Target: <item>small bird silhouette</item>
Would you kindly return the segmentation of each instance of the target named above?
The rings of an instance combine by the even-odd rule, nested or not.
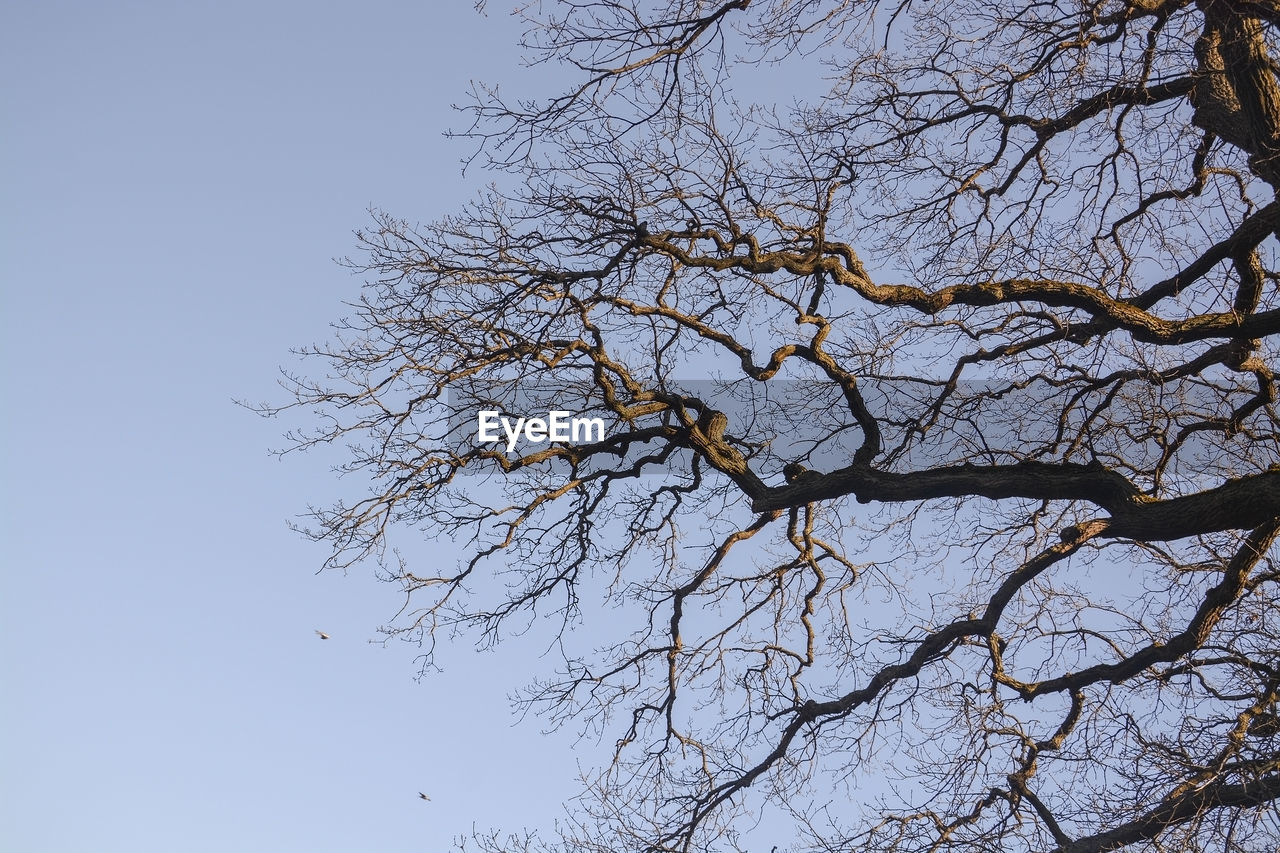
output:
[[[425,793],[419,792],[419,796],[422,800],[426,801],[430,801],[430,797],[428,797]]]
[[[319,630],[314,631],[319,637],[320,639],[325,640],[330,639],[330,635]]]

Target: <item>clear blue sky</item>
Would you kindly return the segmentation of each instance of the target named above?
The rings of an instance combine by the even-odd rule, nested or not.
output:
[[[505,695],[525,678],[539,649],[514,643],[495,656],[454,649],[445,674],[415,684],[414,647],[367,643],[398,606],[395,590],[364,573],[314,575],[323,553],[285,529],[285,519],[340,492],[321,458],[270,458],[285,423],[258,419],[231,401],[280,399],[273,380],[292,346],[323,340],[360,283],[329,259],[352,250],[369,204],[422,220],[449,212],[467,195],[457,164],[465,149],[441,138],[470,79],[513,80],[517,27],[498,7],[482,18],[468,2],[219,2],[11,2],[0,15],[3,333],[3,580],[0,589],[0,849],[25,853],[220,851],[435,851],[472,826],[547,824],[574,785],[577,770],[567,738],[543,738],[535,723],[513,728]]]

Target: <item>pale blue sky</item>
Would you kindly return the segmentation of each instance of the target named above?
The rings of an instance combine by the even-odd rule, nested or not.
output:
[[[515,643],[493,656],[455,649],[445,674],[415,684],[414,648],[366,643],[397,607],[396,591],[363,573],[314,575],[323,554],[285,529],[284,519],[339,492],[321,457],[271,459],[285,423],[257,419],[231,399],[281,399],[272,383],[291,346],[322,340],[359,283],[329,259],[352,250],[369,204],[425,220],[450,211],[467,195],[456,163],[466,149],[441,138],[470,79],[512,80],[518,27],[498,9],[481,18],[468,2],[220,2],[6,3],[0,26],[4,390],[4,546],[0,615],[3,697],[0,701],[0,848],[27,853],[218,851],[435,851],[472,826],[548,824],[577,776],[568,739],[542,738],[535,723],[514,728],[504,695],[529,673],[537,647]]]
[[[325,341],[361,282],[330,259],[356,250],[352,231],[368,225],[371,204],[411,220],[431,220],[454,211],[490,176],[458,173],[468,146],[443,139],[443,130],[467,121],[450,110],[476,78],[547,95],[559,88],[546,71],[521,70],[515,43],[521,28],[496,1],[483,17],[470,0],[27,2],[0,8],[0,266],[3,417],[0,425],[0,851],[19,853],[434,853],[473,828],[549,827],[578,786],[578,760],[594,768],[610,751],[574,744],[571,732],[544,737],[536,719],[516,726],[506,695],[549,667],[534,636],[518,638],[485,655],[457,643],[440,655],[446,671],[417,682],[414,646],[368,642],[401,604],[394,587],[374,581],[372,568],[315,575],[326,553],[285,528],[285,519],[363,487],[337,483],[322,453],[273,459],[290,419],[261,420],[231,401],[285,400],[275,383],[277,367],[295,365],[288,348]],[[735,71],[765,103],[818,89],[791,67]],[[1140,569],[1117,571],[1100,561],[1071,575],[1092,597],[1151,587]],[[831,794],[831,813],[855,809],[879,782],[871,762]],[[927,608],[950,583],[928,566],[895,576]],[[450,546],[401,537],[411,555],[447,562]],[[750,835],[752,850],[772,847],[770,816]]]
[[[515,43],[521,29],[496,2],[484,18],[465,0],[111,2],[9,2],[0,13],[0,259],[3,366],[3,544],[0,548],[0,850],[18,853],[435,853],[475,827],[549,826],[578,787],[578,760],[594,768],[610,752],[541,733],[537,719],[515,726],[506,695],[549,668],[534,637],[519,638],[486,655],[457,643],[440,656],[446,671],[417,682],[414,646],[369,644],[401,601],[367,569],[315,575],[326,553],[286,529],[285,519],[362,487],[337,483],[322,454],[271,458],[291,421],[259,419],[231,400],[282,402],[275,371],[293,363],[288,348],[324,341],[360,282],[330,259],[351,252],[371,204],[408,219],[430,220],[455,210],[490,176],[458,173],[468,148],[441,135],[466,120],[450,110],[475,78],[546,94],[557,88],[544,71],[521,70]],[[753,96],[787,101],[799,78],[770,66],[747,73]],[[832,801],[875,785],[874,767],[864,767]],[[447,544],[396,540],[435,561],[449,558]],[[774,833],[766,821],[750,837],[767,851]]]

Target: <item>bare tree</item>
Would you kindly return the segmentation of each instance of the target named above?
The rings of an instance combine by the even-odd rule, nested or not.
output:
[[[561,621],[563,664],[525,692],[528,707],[616,742],[555,850],[734,850],[761,809],[789,814],[797,850],[1272,850],[1280,832],[1280,565],[1280,426],[1275,405],[1280,211],[1280,2],[1208,0],[876,2],[872,0],[577,0],[529,20],[527,55],[573,70],[575,85],[547,101],[505,101],[498,88],[475,90],[472,164],[492,170],[497,183],[460,214],[422,227],[382,214],[361,238],[367,287],[334,344],[317,350],[329,380],[292,379],[293,403],[324,418],[297,443],[344,441],[371,493],[315,514],[312,535],[333,544],[333,564],[382,556],[408,597],[390,632],[433,644],[460,629],[491,643],[541,617]],[[605,434],[574,442],[478,441],[478,410],[511,417],[555,410],[602,420]],[[448,572],[384,559],[395,527],[469,543],[469,558]]]

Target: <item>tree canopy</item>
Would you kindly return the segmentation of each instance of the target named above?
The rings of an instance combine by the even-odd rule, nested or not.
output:
[[[333,546],[332,565],[380,558],[407,597],[389,632],[434,645],[459,630],[491,643],[547,618],[561,631],[563,658],[522,694],[527,707],[607,741],[588,791],[549,848],[570,850],[733,850],[761,812],[785,815],[795,849],[899,851],[1274,850],[1280,794],[1280,434],[1274,373],[1280,324],[1280,3],[1213,0],[875,2],[871,0],[583,0],[532,5],[524,51],[575,76],[570,89],[533,100],[477,85],[460,135],[494,183],[461,212],[421,226],[382,212],[359,238],[366,286],[332,344],[312,350],[327,379],[291,378],[292,403],[321,417],[297,443],[345,442],[364,492],[315,514],[309,533]],[[557,411],[604,422],[604,434],[570,442],[478,442],[477,410],[517,417]],[[470,549],[456,568],[387,559],[396,535],[447,537]]]

